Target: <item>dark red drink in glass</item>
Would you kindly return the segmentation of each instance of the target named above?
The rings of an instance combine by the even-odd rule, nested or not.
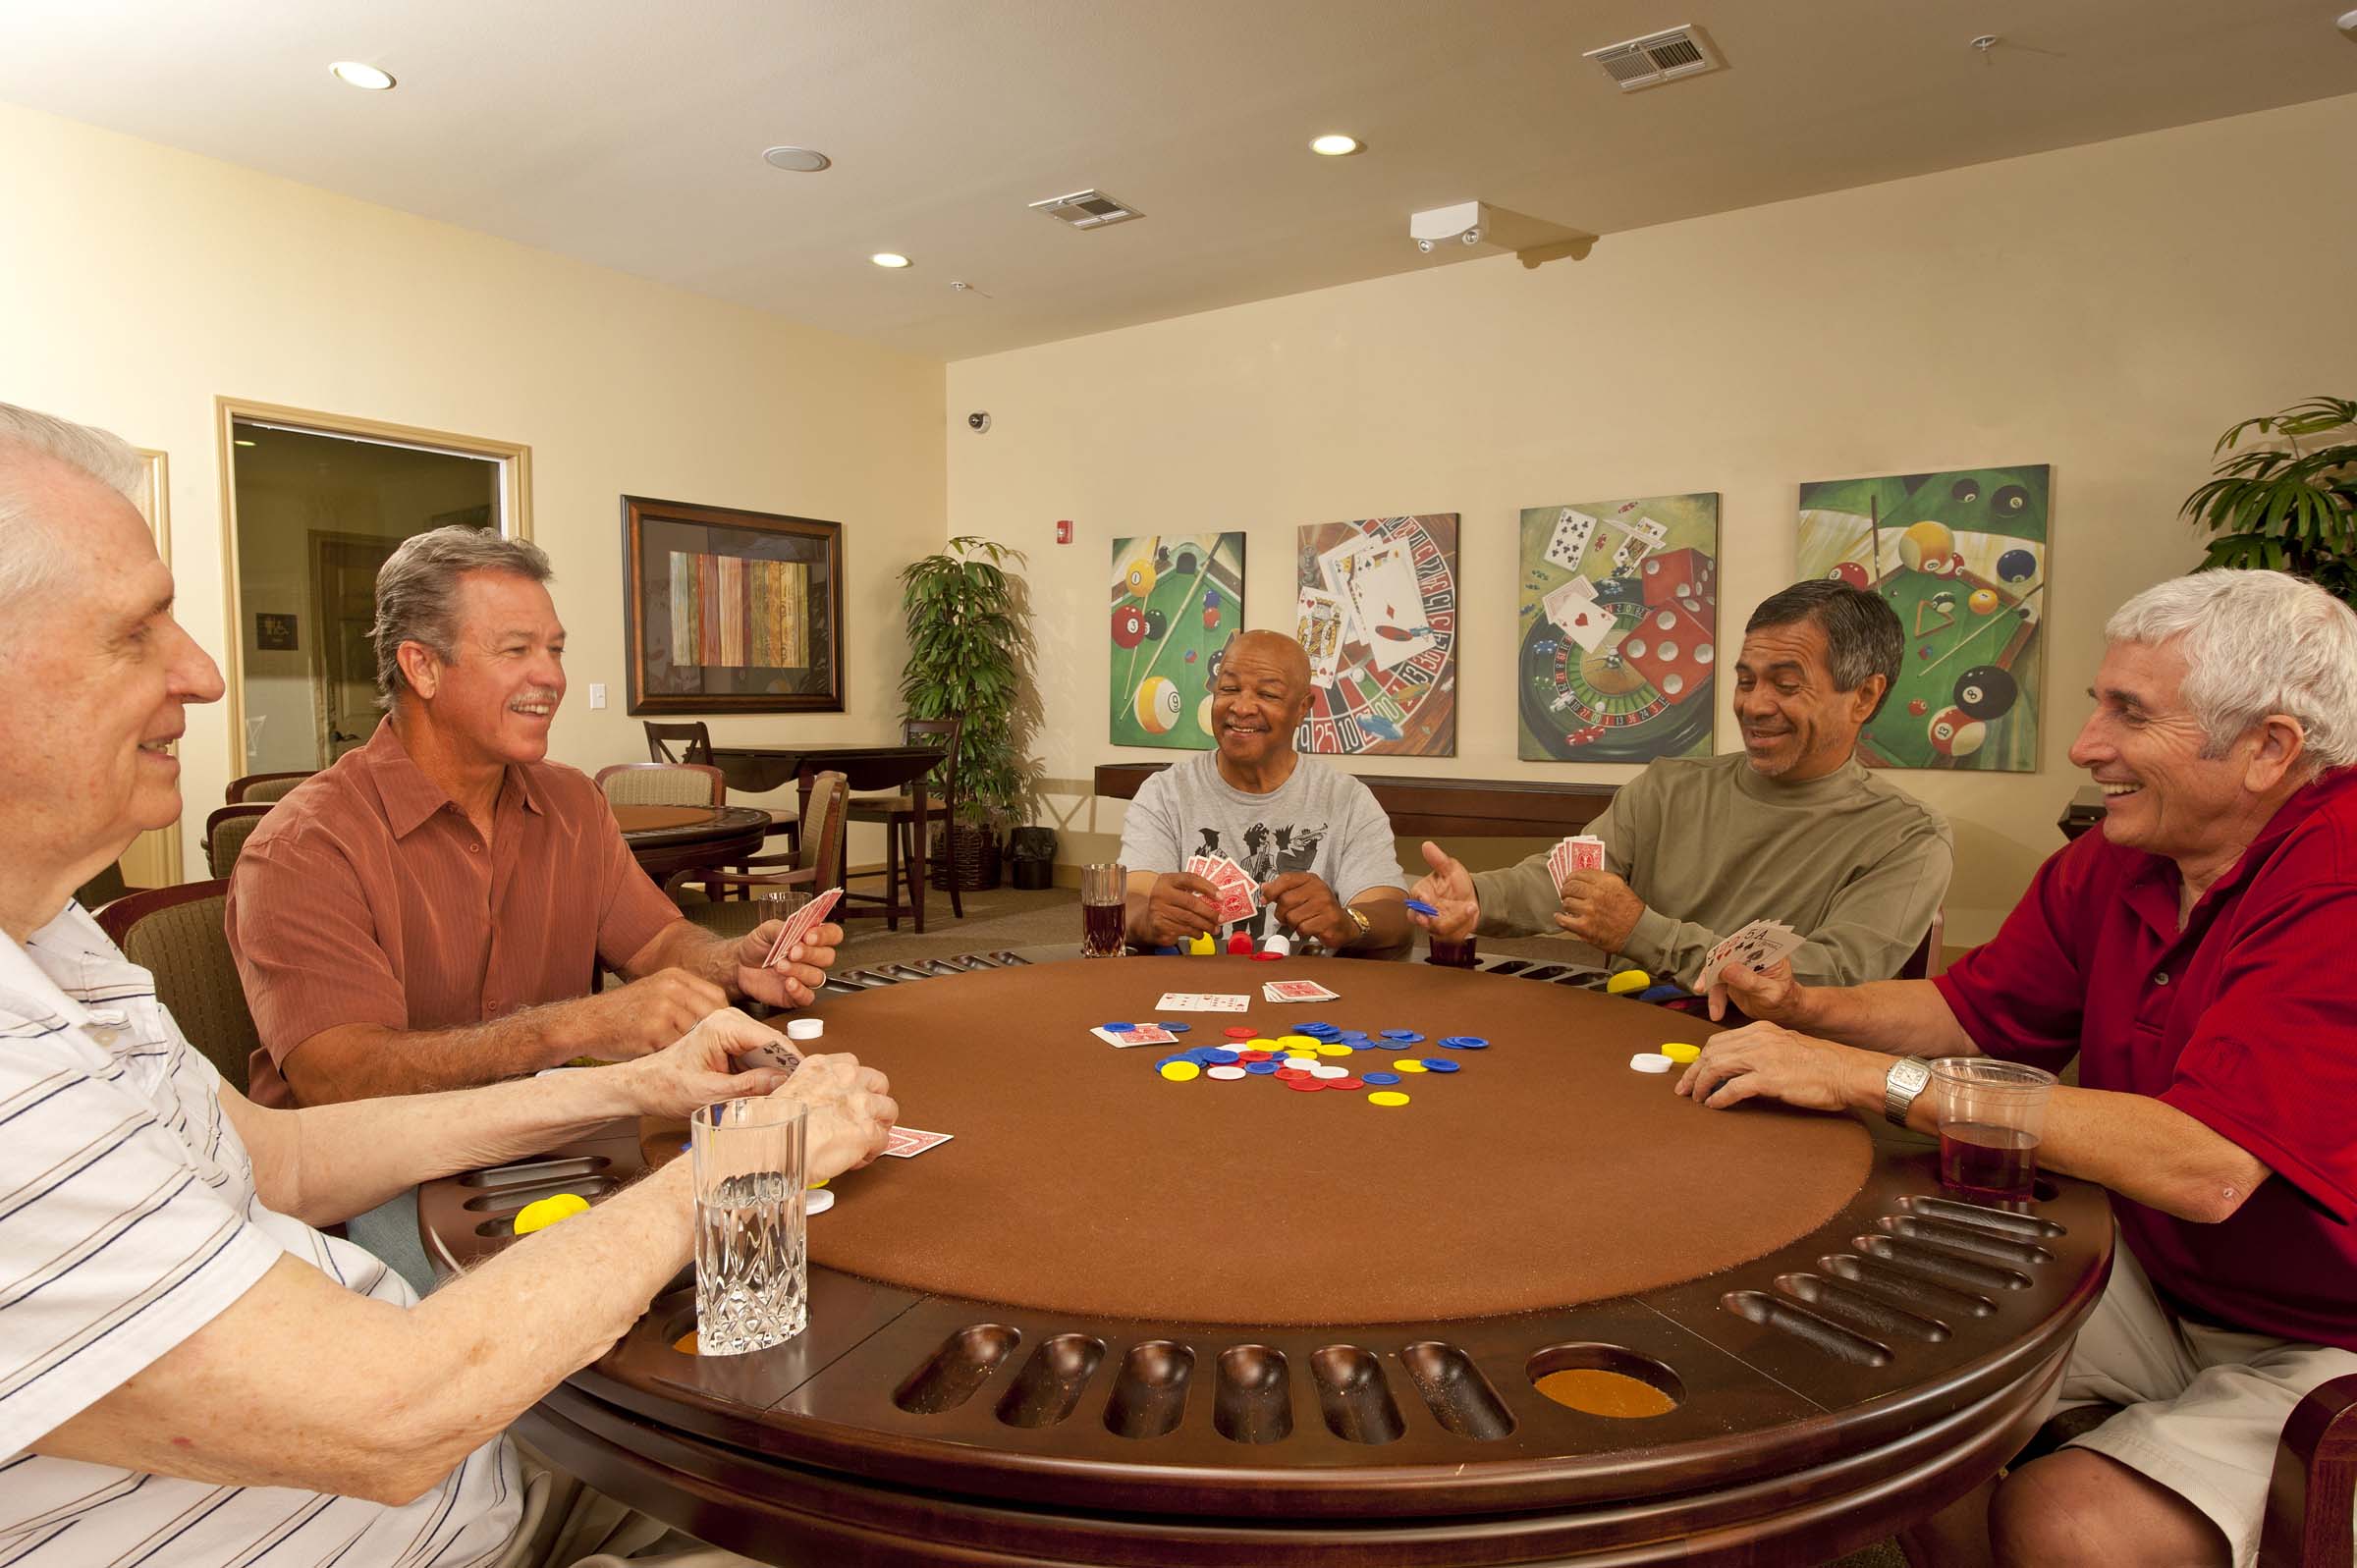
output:
[[[1969,1122],[1949,1122],[1940,1128],[1942,1186],[1964,1201],[1991,1206],[2026,1204],[2033,1196],[2039,1138],[2019,1128]]]
[[[1083,905],[1082,957],[1119,956],[1123,952],[1124,930],[1124,909],[1122,903]]]

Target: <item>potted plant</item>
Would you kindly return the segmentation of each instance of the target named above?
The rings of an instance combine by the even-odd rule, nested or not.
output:
[[[2222,455],[2252,434],[2275,439],[2220,459],[2213,477],[2190,495],[2181,512],[2214,534],[2201,568],[2265,568],[2304,576],[2357,608],[2357,401],[2319,396],[2273,414],[2243,420],[2222,434],[2213,452]],[[2338,440],[2303,447],[2303,437],[2339,436]]]
[[[1023,564],[1021,551],[970,535],[952,539],[944,551],[910,563],[901,574],[909,650],[901,684],[906,719],[960,718],[958,799],[953,821],[945,827],[949,849],[936,860],[943,887],[951,875],[964,891],[997,887],[1002,831],[1020,811],[1030,777],[1016,723],[1033,647],[1019,580],[1003,568],[1006,563]]]

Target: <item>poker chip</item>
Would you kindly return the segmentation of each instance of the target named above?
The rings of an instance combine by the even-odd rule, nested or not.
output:
[[[1240,1054],[1232,1050],[1212,1049],[1205,1052],[1196,1058],[1208,1065],[1217,1066],[1224,1066],[1235,1063],[1240,1059]]]
[[[1638,1053],[1629,1058],[1629,1067],[1639,1072],[1653,1074],[1663,1074],[1668,1072],[1672,1064],[1672,1057],[1656,1053]]]
[[[818,1190],[805,1191],[805,1216],[813,1216],[825,1212],[833,1207],[836,1201],[836,1195],[830,1191]]]
[[[1321,1044],[1317,1049],[1319,1056],[1345,1056],[1351,1054],[1351,1048],[1339,1042],[1329,1044]]]
[[[1306,1034],[1315,1034],[1336,1030],[1337,1026],[1329,1022],[1321,1020],[1312,1020],[1295,1025],[1296,1032]]]
[[[1605,988],[1608,994],[1617,996],[1645,990],[1653,985],[1652,977],[1646,971],[1633,969],[1617,973],[1609,977]]]
[[[1183,1021],[1162,1021],[1157,1025],[1170,1033],[1182,1034],[1191,1032],[1191,1025]]]
[[[1313,1054],[1292,1054],[1283,1058],[1286,1066],[1303,1071],[1320,1064],[1318,1058]]]
[[[1355,1076],[1345,1076],[1339,1079],[1328,1081],[1326,1087],[1333,1090],[1355,1091],[1363,1088],[1363,1081]]]
[[[1210,1066],[1204,1075],[1208,1078],[1225,1081],[1241,1080],[1247,1076],[1247,1068],[1228,1063]]]
[[[1443,1037],[1438,1043],[1445,1048],[1461,1051],[1483,1050],[1488,1048],[1489,1042],[1486,1038],[1467,1035]]]
[[[1333,1063],[1321,1063],[1309,1069],[1313,1077],[1320,1080],[1328,1080],[1343,1078],[1349,1076],[1348,1069]]]
[[[1247,1041],[1248,1048],[1278,1054],[1282,1049],[1279,1042],[1273,1038],[1255,1035]]]
[[[1673,1062],[1686,1063],[1697,1059],[1701,1052],[1701,1047],[1687,1043],[1670,1043],[1659,1047],[1659,1054],[1668,1057]]]
[[[1347,1031],[1339,1037],[1341,1043],[1352,1045],[1354,1048],[1370,1044],[1373,1038],[1365,1031]]]
[[[1365,1073],[1360,1075],[1362,1082],[1369,1085],[1391,1085],[1398,1083],[1400,1079],[1398,1073],[1375,1071]]]
[[[1305,1077],[1288,1081],[1287,1087],[1294,1091],[1309,1092],[1321,1090],[1325,1087],[1323,1083],[1313,1077]]]
[[[1262,1076],[1278,1073],[1281,1069],[1278,1063],[1266,1057],[1246,1063],[1243,1068],[1244,1072],[1251,1075]]]
[[[1410,911],[1430,917],[1437,916],[1439,911],[1436,906],[1424,900],[1416,898],[1404,899],[1404,906]]]
[[[1133,1022],[1108,1022],[1098,1026],[1110,1032],[1124,1033],[1131,1031],[1137,1027]]]
[[[1308,1079],[1311,1075],[1307,1068],[1288,1065],[1279,1067],[1275,1074],[1281,1081],[1295,1082]]]
[[[1257,1032],[1252,1026],[1228,1026],[1223,1032],[1226,1038],[1233,1040],[1250,1040]]]
[[[1174,1082],[1191,1081],[1200,1075],[1202,1069],[1196,1062],[1180,1059],[1167,1061],[1158,1068],[1163,1079]]]
[[[1380,1031],[1381,1037],[1387,1040],[1401,1042],[1412,1042],[1420,1040],[1422,1036],[1415,1031],[1401,1028],[1387,1028]]]
[[[1453,1060],[1443,1058],[1423,1058],[1421,1064],[1428,1072],[1447,1074],[1460,1071],[1461,1064]]]
[[[1289,1033],[1278,1039],[1278,1045],[1296,1051],[1305,1047],[1314,1047],[1319,1043],[1314,1037],[1297,1033]]]
[[[1416,1058],[1400,1058],[1393,1062],[1394,1069],[1402,1073],[1422,1073],[1428,1070],[1424,1062]]]
[[[1265,1051],[1246,1049],[1239,1049],[1236,1054],[1238,1061],[1249,1062],[1267,1060],[1272,1059],[1273,1054]]]
[[[1369,1094],[1367,1098],[1368,1104],[1389,1108],[1402,1107],[1410,1104],[1410,1098],[1407,1094],[1395,1091],[1384,1090]]]
[[[1273,962],[1281,960],[1286,954],[1263,950],[1254,952],[1249,955],[1253,961]]]

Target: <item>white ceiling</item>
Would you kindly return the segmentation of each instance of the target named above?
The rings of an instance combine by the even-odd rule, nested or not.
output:
[[[1404,235],[1409,211],[1473,198],[1608,238],[1617,231],[2357,90],[2357,48],[2332,28],[2349,0],[7,0],[0,4],[0,97],[931,356],[952,359],[1467,258],[1419,255]],[[1703,27],[1728,62],[1726,72],[1624,96],[1581,52],[1687,21]],[[1143,210],[1145,220],[1083,234],[1027,210],[1027,203],[1093,185]],[[818,176],[779,174],[757,156],[779,141],[820,147],[837,162]],[[401,80],[393,93],[361,93],[326,75],[331,59],[377,63]],[[1368,150],[1340,161],[1308,153],[1309,135],[1338,128],[1362,137]],[[917,262],[894,275],[863,259],[887,247]],[[1989,31],[2004,40],[1984,57],[1968,40]]]

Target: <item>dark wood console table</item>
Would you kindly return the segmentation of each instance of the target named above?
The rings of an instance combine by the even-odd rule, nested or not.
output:
[[[1618,785],[1608,784],[1432,777],[1358,775],[1390,817],[1396,835],[1409,838],[1479,837],[1554,838],[1581,830],[1607,808]],[[1094,794],[1132,800],[1145,780],[1169,763],[1109,763],[1094,767]]]

